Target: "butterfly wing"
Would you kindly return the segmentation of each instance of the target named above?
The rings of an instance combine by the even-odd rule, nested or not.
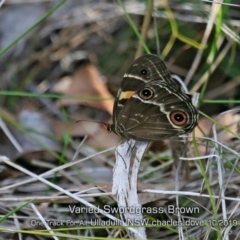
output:
[[[178,83],[174,80],[171,77],[171,75],[167,69],[164,62],[156,55],[148,54],[142,56],[135,60],[131,66],[128,69],[124,75],[121,84],[121,89],[122,91],[135,90],[138,88],[140,88],[147,83],[151,81],[153,81],[166,82],[170,84],[175,85],[176,88],[180,88]]]
[[[191,102],[191,97],[183,92],[177,82],[173,80],[163,61],[157,55],[144,55],[134,61],[125,74],[121,83],[114,105],[113,124],[109,126],[109,130],[114,132],[123,138],[147,141],[157,141],[165,138],[190,132],[196,126],[198,117],[198,112]],[[151,92],[150,98],[149,98],[143,94]],[[179,122],[182,118],[183,122]]]
[[[116,120],[117,124],[117,131],[119,135],[127,139],[132,139],[146,141],[157,141],[168,137],[185,134],[193,130],[197,123],[198,115],[198,111],[192,104],[189,96],[173,86],[169,85],[167,82],[151,81],[133,94],[124,104]],[[150,89],[154,95],[149,99],[143,99],[141,96],[142,89]],[[184,124],[180,124],[174,120],[174,117],[178,118],[182,114],[184,114]]]
[[[116,134],[117,133],[116,129],[117,125],[117,119],[123,107],[129,99],[137,90],[142,88],[148,83],[153,81],[164,82],[168,83],[170,85],[174,86],[181,91],[179,84],[171,78],[171,76],[164,63],[157,55],[148,54],[140,57],[134,61],[132,65],[128,69],[126,73],[125,73],[116,97],[114,105],[113,130]]]

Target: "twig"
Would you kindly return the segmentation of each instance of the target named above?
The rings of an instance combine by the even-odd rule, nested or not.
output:
[[[0,9],[2,7],[5,1],[6,0],[0,0]]]
[[[137,239],[147,239],[146,237],[145,228],[142,226],[139,227],[140,223],[143,222],[143,216],[141,210],[141,205],[137,193],[137,177],[140,165],[141,159],[143,155],[148,144],[147,142],[136,141],[131,139],[118,146],[116,150],[116,163],[113,174],[113,182],[112,193],[116,194],[119,208],[121,208],[121,219],[125,221],[128,225],[134,225],[138,228],[134,228],[138,233],[128,230],[129,237]],[[131,157],[134,151],[136,149],[136,153],[131,171],[130,172],[130,167]]]
[[[1,117],[0,120],[0,126],[2,130],[8,138],[13,145],[17,150],[20,153],[24,152],[23,151],[23,149],[19,143],[13,135],[5,123],[2,119]]]
[[[207,43],[207,41],[210,36],[210,34],[214,26],[214,23],[217,16],[219,9],[220,11],[221,5],[218,5],[212,4],[211,12],[209,18],[209,20],[207,24],[206,29],[204,33],[204,35],[202,39],[201,45],[205,46]],[[185,82],[187,86],[190,81],[190,80],[196,71],[197,67],[198,67],[203,54],[203,49],[199,49],[195,58],[190,69],[190,70],[187,75],[185,79]]]
[[[148,0],[146,3],[147,5],[145,14],[142,27],[141,30],[141,34],[143,41],[146,41],[148,29],[151,22],[153,6],[153,2],[152,0]],[[140,40],[138,43],[137,51],[135,57],[136,58],[140,57],[143,53],[143,46]]]

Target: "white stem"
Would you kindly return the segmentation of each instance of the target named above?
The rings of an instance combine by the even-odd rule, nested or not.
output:
[[[113,182],[112,193],[116,194],[119,208],[121,208],[121,218],[130,226],[136,226],[135,230],[138,231],[133,233],[129,228],[128,231],[129,237],[137,239],[147,239],[144,225],[143,217],[141,209],[141,204],[138,198],[137,191],[137,178],[140,165],[142,157],[149,142],[136,141],[131,139],[118,146],[115,153],[116,157],[116,163],[115,167],[113,171]],[[136,149],[136,153],[131,171],[130,170],[131,156]]]

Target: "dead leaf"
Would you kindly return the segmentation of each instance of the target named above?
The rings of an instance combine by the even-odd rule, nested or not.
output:
[[[95,66],[91,64],[87,63],[80,66],[75,72],[68,80],[68,83],[62,81],[57,84],[54,89],[58,90],[62,87],[58,85],[64,85],[65,89],[62,89],[62,93],[66,95],[79,96],[80,99],[86,97],[86,99],[98,97],[101,98],[108,100],[95,100],[69,99],[61,99],[57,104],[64,106],[72,105],[77,104],[82,104],[86,105],[86,102],[92,107],[98,108],[106,111],[110,114],[112,114],[113,104],[113,97],[104,84],[100,78],[100,74]]]
[[[64,122],[56,121],[55,122],[54,126],[55,128],[56,134],[60,136],[64,133],[62,132],[67,132],[73,137],[83,137],[88,134],[88,140],[87,138],[86,143],[92,146],[100,147],[105,148],[110,148],[118,145],[120,141],[120,139],[116,134],[112,133],[108,133],[106,129],[100,124],[91,122],[81,122],[75,123],[75,122],[68,124]]]

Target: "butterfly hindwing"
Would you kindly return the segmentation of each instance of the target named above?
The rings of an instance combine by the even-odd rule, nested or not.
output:
[[[117,119],[118,126],[121,130],[123,136],[128,139],[131,138],[139,140],[145,140],[152,141],[161,139],[190,132],[196,125],[198,113],[196,109],[189,100],[189,97],[185,93],[181,93],[176,89],[171,87],[166,83],[161,83],[157,81],[148,83],[144,87],[144,89],[152,89],[154,96],[150,99],[144,100],[139,95],[140,90],[133,95],[126,103],[120,112]],[[186,116],[186,123],[184,127],[176,125],[170,120],[171,113],[178,111],[184,112]]]
[[[171,76],[164,63],[158,56],[148,54],[136,59],[124,75],[114,104],[113,123],[109,129],[125,139],[131,139],[150,141],[157,141],[165,138],[190,132],[196,126],[198,117],[198,110],[194,107],[188,94],[184,93],[177,82],[171,78]]]

